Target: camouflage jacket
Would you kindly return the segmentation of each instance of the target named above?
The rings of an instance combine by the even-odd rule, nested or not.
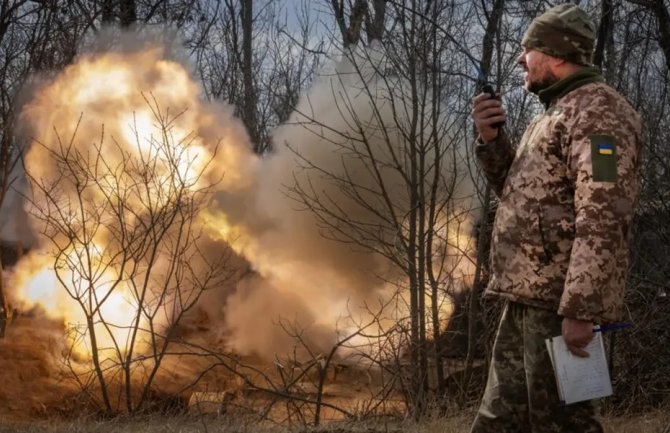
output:
[[[477,145],[476,152],[481,167],[500,199],[493,230],[490,263],[492,277],[485,293],[526,304],[555,310],[564,317],[601,322],[618,320],[621,314],[628,263],[629,232],[639,187],[638,173],[642,137],[640,117],[621,95],[605,84],[594,69],[586,68],[540,92],[540,99],[545,103],[546,111],[534,119],[525,132],[515,151],[502,131],[496,141]]]

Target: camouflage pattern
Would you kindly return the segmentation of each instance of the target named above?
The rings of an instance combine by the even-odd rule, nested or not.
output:
[[[490,266],[492,275],[486,291],[487,295],[547,309],[566,317],[603,323],[620,319],[628,264],[629,230],[639,188],[638,171],[640,150],[642,146],[640,117],[621,95],[601,81],[591,69],[586,68],[540,92],[540,96],[547,105],[547,110],[531,122],[514,153],[503,131],[495,142],[477,145],[476,152],[481,166],[500,198],[492,235]],[[605,160],[614,177],[600,178],[601,159]],[[599,137],[610,137],[611,147],[601,149],[598,144]]]
[[[565,406],[560,404],[556,383],[544,339],[561,334],[561,320],[554,312],[510,302],[505,307],[497,334],[484,397],[471,430],[472,433],[595,433],[603,431],[599,421],[596,401],[581,402]]]
[[[565,59],[580,65],[591,65],[593,48],[596,36],[596,28],[586,12],[574,4],[562,4],[550,9],[546,12],[533,20],[522,40],[521,45],[527,48],[531,48],[552,56]]]

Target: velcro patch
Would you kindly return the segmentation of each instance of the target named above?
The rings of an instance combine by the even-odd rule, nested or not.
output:
[[[617,167],[616,140],[613,136],[607,135],[593,135],[589,137],[591,142],[592,169],[593,175],[593,180],[597,182],[616,182],[617,178]]]

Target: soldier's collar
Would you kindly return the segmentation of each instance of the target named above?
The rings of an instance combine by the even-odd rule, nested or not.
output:
[[[545,109],[549,108],[550,104],[555,100],[563,96],[573,90],[586,84],[604,81],[599,69],[594,67],[585,67],[542,90],[538,94],[539,99],[544,104]]]

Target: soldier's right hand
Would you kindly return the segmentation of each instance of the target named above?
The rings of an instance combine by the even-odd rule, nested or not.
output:
[[[583,349],[590,343],[594,336],[593,325],[594,327],[593,321],[574,319],[565,317],[562,321],[562,335],[567,347],[572,354],[579,357],[588,357],[589,353]]]
[[[506,121],[506,115],[499,97],[493,98],[487,92],[482,92],[475,97],[473,101],[473,107],[471,113],[477,131],[482,142],[487,143],[495,140],[499,132],[499,128],[491,126],[497,123]]]

